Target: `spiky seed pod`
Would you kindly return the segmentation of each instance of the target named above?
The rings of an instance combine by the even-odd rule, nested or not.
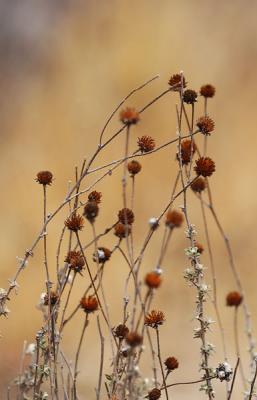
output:
[[[228,293],[228,295],[226,297],[226,302],[227,306],[233,306],[237,307],[241,304],[243,299],[242,295],[238,292],[236,291],[235,291]]]
[[[204,178],[200,177],[197,178],[197,179],[192,182],[191,187],[192,190],[197,193],[200,193],[205,190],[206,186],[206,182]]]
[[[161,390],[157,388],[155,388],[151,390],[148,394],[148,396],[149,400],[158,400],[161,396]]]
[[[145,277],[145,281],[146,287],[147,285],[149,289],[156,289],[161,285],[162,281],[161,276],[157,273],[154,270],[153,272],[147,273]]]
[[[108,248],[102,247],[98,247],[96,255],[94,252],[93,259],[96,263],[98,259],[99,264],[107,261],[110,259],[112,252]]]
[[[167,212],[166,216],[166,220],[165,222],[166,226],[170,228],[171,229],[175,228],[179,228],[182,224],[184,220],[183,214],[180,212],[176,210],[171,210]]]
[[[137,124],[140,119],[140,115],[139,115],[138,111],[135,110],[135,108],[127,107],[127,108],[121,111],[120,114],[120,118],[121,122],[125,125],[128,125]]]
[[[94,201],[88,201],[85,206],[83,215],[87,218],[87,220],[93,223],[94,222],[96,217],[98,216],[99,210],[98,204]]]
[[[101,202],[102,194],[101,192],[93,191],[88,195],[88,200],[91,201],[93,201],[97,203],[98,204],[102,203]]]
[[[179,364],[178,360],[174,357],[168,357],[165,361],[164,363],[166,367],[169,372],[178,368]]]
[[[53,174],[49,171],[39,171],[37,175],[36,180],[39,184],[46,185],[51,185],[53,178]]]
[[[197,120],[196,124],[202,134],[206,135],[210,135],[210,133],[214,130],[215,124],[213,120],[210,117],[206,116],[202,116]]]
[[[155,146],[155,141],[152,137],[145,135],[140,138],[139,137],[137,143],[139,148],[142,153],[146,153],[151,151],[154,150]]]
[[[51,291],[50,294],[50,302],[51,306],[54,306],[57,302],[59,298],[59,297],[55,291]],[[47,293],[44,298],[44,305],[49,305],[49,297]]]
[[[130,235],[131,233],[131,226],[128,224],[126,225],[120,222],[116,224],[114,228],[114,234],[121,239],[122,239]]]
[[[129,346],[134,347],[140,346],[143,342],[143,337],[141,335],[136,332],[129,332],[126,336],[126,342]]]
[[[85,261],[83,256],[81,252],[79,251],[70,251],[67,255],[65,259],[65,263],[66,261],[69,265],[69,268],[74,270],[76,272],[81,272],[85,264]]]
[[[69,218],[65,221],[65,225],[68,229],[72,231],[77,232],[83,229],[84,225],[84,220],[82,216],[78,214],[74,213],[73,213],[70,218]]]
[[[134,160],[133,160],[128,163],[127,168],[130,174],[133,176],[137,174],[141,171],[142,166],[141,165],[138,161]]]
[[[196,102],[197,100],[197,92],[193,90],[189,89],[188,89],[184,91],[183,96],[183,101],[188,104],[192,104]]]
[[[186,139],[181,142],[181,160],[183,165],[186,165],[190,162],[191,158],[191,154],[193,158],[193,156],[196,150],[196,146],[194,140],[192,143],[191,139]],[[177,158],[179,161],[179,153],[177,153]]]
[[[180,74],[175,74],[173,75],[172,75],[168,83],[171,87],[171,90],[175,91],[179,91],[181,90],[181,86],[183,85],[183,88],[186,88],[187,82],[186,84],[185,77]],[[181,84],[182,82],[182,85]]]
[[[82,309],[83,309],[85,313],[90,314],[88,313],[92,313],[98,309],[98,302],[96,297],[91,295],[87,297],[83,297],[80,302],[80,305]]]
[[[119,324],[115,329],[114,332],[115,336],[119,338],[120,339],[124,339],[127,335],[129,332],[129,330],[127,326],[123,324]]]
[[[145,319],[144,324],[155,329],[157,329],[159,325],[162,325],[165,320],[165,317],[163,312],[161,311],[152,310],[152,311],[148,313],[145,317]]]
[[[200,157],[199,159],[195,161],[196,165],[194,168],[194,169],[197,174],[198,175],[202,175],[203,177],[207,177],[212,175],[215,170],[215,164],[213,160],[211,158],[207,157]]]
[[[203,253],[204,249],[203,245],[201,243],[197,242],[196,241],[195,246],[198,250],[198,253],[201,254]]]
[[[128,208],[124,208],[119,211],[118,216],[119,222],[126,225],[127,224],[132,225],[134,221],[134,214],[132,210]]]
[[[200,94],[204,97],[206,98],[210,98],[214,97],[216,90],[214,86],[210,84],[206,84],[202,86],[200,90]]]

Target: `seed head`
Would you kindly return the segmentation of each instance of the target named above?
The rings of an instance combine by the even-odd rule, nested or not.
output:
[[[88,195],[88,200],[91,201],[93,201],[97,203],[98,204],[102,203],[101,202],[102,193],[101,192],[93,191]]]
[[[138,161],[134,160],[133,160],[128,163],[127,168],[130,174],[133,176],[137,174],[141,171],[142,166],[141,165]]]
[[[133,211],[127,208],[124,208],[119,211],[118,216],[119,222],[120,222],[126,225],[127,224],[132,225],[134,221],[134,215]]]
[[[140,346],[143,342],[143,337],[136,332],[129,332],[126,336],[126,341],[129,346],[134,347]]]
[[[81,252],[79,251],[69,251],[69,252],[66,257],[65,262],[67,262],[69,264],[69,268],[74,270],[76,272],[81,272],[85,264],[84,258]]]
[[[59,297],[55,291],[51,291],[50,294],[50,302],[51,306],[54,306],[57,302],[59,298]],[[44,298],[44,305],[48,305],[49,303],[49,297],[47,293]]]
[[[200,157],[199,159],[195,161],[196,165],[194,168],[194,169],[197,174],[198,175],[202,175],[203,177],[207,177],[212,175],[215,170],[215,164],[213,160],[211,158],[207,157]]]
[[[91,295],[91,296],[81,298],[80,305],[82,309],[83,309],[85,313],[91,313],[97,310],[98,308],[98,302],[96,297]]]
[[[119,338],[120,339],[124,339],[127,335],[129,332],[129,330],[127,326],[123,324],[121,324],[117,326],[114,331],[115,336]]]
[[[39,171],[37,175],[36,180],[39,184],[46,185],[51,185],[53,178],[53,174],[49,171]]]
[[[234,291],[227,294],[226,300],[227,306],[233,306],[238,307],[241,303],[243,299],[242,295],[238,292],[236,291]]]
[[[200,193],[205,190],[206,186],[206,182],[204,178],[200,177],[197,178],[197,179],[192,182],[191,187],[192,190],[197,193]]]
[[[189,89],[188,89],[184,91],[183,96],[183,101],[188,104],[192,104],[196,102],[197,100],[197,92],[193,90]]]
[[[181,86],[183,86],[183,88],[186,88],[186,84],[185,77],[180,74],[173,74],[168,82],[171,87],[171,90],[175,91],[179,91],[181,90]]]
[[[202,134],[206,135],[210,135],[210,133],[214,130],[215,124],[213,120],[210,117],[206,116],[202,116],[197,120],[196,124]]]
[[[155,388],[151,390],[148,394],[148,396],[149,400],[158,400],[161,396],[161,390],[157,388]]]
[[[85,206],[83,215],[87,218],[87,220],[93,223],[99,212],[99,208],[97,202],[93,201],[88,201]]]
[[[121,111],[120,114],[120,118],[121,122],[125,125],[128,125],[137,124],[137,123],[140,119],[139,113],[134,109],[136,108],[127,107],[127,108]]]
[[[195,246],[198,250],[198,253],[201,254],[203,253],[204,249],[203,245],[201,243],[197,242],[196,241]]]
[[[167,212],[166,217],[166,223],[165,221],[166,226],[172,229],[176,227],[177,228],[179,228],[182,224],[184,220],[183,214],[180,212],[176,210],[171,210]]]
[[[78,214],[74,213],[73,213],[70,218],[68,218],[65,222],[65,226],[70,230],[76,232],[82,230],[84,226],[84,220],[82,216]]]
[[[162,325],[165,320],[164,313],[161,311],[152,310],[152,311],[145,316],[145,319],[144,324],[150,327],[157,329],[159,325]]]
[[[139,137],[137,143],[139,148],[142,153],[146,153],[151,151],[154,150],[155,146],[155,141],[152,137],[148,136],[142,136],[140,139]]]
[[[97,255],[96,253],[94,253],[93,260],[96,262],[102,263],[108,261],[110,259],[112,252],[108,248],[102,247],[98,247],[97,251]]]
[[[168,357],[165,361],[164,363],[166,367],[169,372],[178,368],[179,364],[177,359],[174,357]]]
[[[146,287],[147,285],[149,289],[157,289],[161,284],[162,280],[159,274],[153,271],[154,272],[147,273],[145,277],[145,281]]]
[[[131,231],[131,226],[128,224],[126,225],[120,222],[119,222],[115,225],[114,230],[114,234],[121,239],[122,239],[130,235]]]
[[[210,98],[214,97],[216,90],[214,86],[210,84],[205,84],[207,85],[203,85],[200,90],[200,94],[206,98]]]
[[[187,165],[190,161],[192,155],[192,158],[196,150],[196,146],[194,140],[193,143],[190,139],[186,139],[181,142],[181,160],[183,165]],[[179,160],[179,152],[177,155],[177,159]]]

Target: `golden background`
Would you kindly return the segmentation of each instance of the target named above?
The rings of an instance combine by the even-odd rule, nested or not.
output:
[[[1,139],[0,174],[1,183],[0,212],[0,250],[1,256],[0,287],[6,287],[17,268],[16,256],[21,257],[39,232],[42,219],[42,188],[34,181],[37,171],[44,169],[52,170],[55,178],[54,184],[49,188],[48,208],[51,212],[65,197],[69,180],[74,180],[74,167],[90,156],[97,145],[99,133],[112,109],[131,90],[156,74],[161,77],[131,99],[129,104],[140,108],[166,88],[170,75],[183,70],[190,87],[197,90],[203,83],[212,83],[217,89],[217,94],[209,104],[209,111],[217,126],[209,142],[209,155],[216,161],[217,171],[211,179],[214,200],[223,225],[231,241],[236,261],[247,295],[252,314],[254,330],[257,334],[256,301],[256,214],[257,208],[256,171],[257,47],[257,2],[248,0],[221,1],[199,0],[171,1],[163,0],[121,1],[50,1],[30,0],[9,2],[1,0],[0,5],[0,103]],[[165,274],[163,288],[158,292],[154,305],[165,312],[167,320],[161,331],[163,356],[174,355],[180,360],[180,368],[172,375],[171,381],[189,380],[198,378],[199,342],[192,339],[195,291],[184,282],[183,271],[187,265],[183,250],[187,245],[183,228],[174,236],[164,261]],[[20,356],[24,341],[33,342],[36,331],[42,326],[41,314],[36,308],[41,291],[45,291],[42,246],[41,242],[33,257],[19,279],[20,291],[9,304],[11,312],[8,318],[0,320],[0,398],[5,400],[7,384],[19,373]],[[170,184],[176,173],[175,147],[169,147],[162,152],[142,159],[143,170],[136,183],[137,251],[147,230],[147,218],[157,214],[166,204],[170,191]],[[224,245],[214,224],[210,222],[210,226],[218,283],[218,298],[223,317],[229,351],[229,360],[233,366],[236,361],[233,332],[233,310],[225,308],[225,294],[235,288]],[[131,148],[135,149],[136,137],[149,133],[160,144],[176,135],[175,93],[163,98],[143,115],[140,124],[133,131]],[[85,340],[81,361],[80,386],[81,398],[93,398],[99,360],[99,344],[93,321]],[[114,222],[118,210],[122,207],[121,186],[121,169],[96,187],[104,194],[97,228],[98,232]],[[123,281],[127,268],[116,254],[106,267],[106,291],[112,314],[113,325],[119,324],[122,307]],[[48,229],[49,256],[52,275],[55,270],[56,247],[65,216],[63,212]],[[66,330],[65,345],[68,357],[72,359],[78,340],[82,321],[78,313],[73,326]],[[204,398],[197,385],[173,388],[170,393],[173,398]],[[145,256],[144,271],[152,270],[156,265],[162,228]],[[95,162],[95,167],[123,155],[122,137]],[[200,242],[205,243],[199,205],[191,195],[190,218],[197,227]],[[217,326],[213,325],[209,338],[216,346],[216,352],[212,360],[213,367],[223,360]],[[77,283],[72,302],[76,304],[85,286],[82,277]],[[246,352],[244,329],[241,324],[240,332],[242,352]],[[108,130],[107,136],[121,125],[116,117]],[[233,399],[242,398],[242,387],[238,384]],[[114,240],[111,234],[102,244],[112,247]],[[224,393],[225,384],[216,384],[217,393]],[[83,234],[85,240],[92,236],[88,226]],[[202,114],[202,99],[199,99],[197,115]],[[202,260],[208,268],[209,261],[206,251]],[[105,373],[109,372],[109,360],[107,355]],[[215,320],[214,311],[210,306],[209,312]]]

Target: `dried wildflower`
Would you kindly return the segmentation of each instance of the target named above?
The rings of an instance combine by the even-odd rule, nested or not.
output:
[[[243,299],[242,295],[238,292],[236,291],[235,291],[228,293],[228,294],[226,298],[226,302],[227,306],[233,306],[237,307],[241,304]]]
[[[196,247],[199,254],[202,254],[204,250],[204,248],[202,244],[198,242],[196,242],[195,244],[195,248]]]
[[[183,75],[179,74],[176,74],[172,75],[168,83],[173,88],[170,88],[174,91],[180,91],[181,89],[181,87],[182,85],[184,89],[186,87],[186,83],[185,78]]]
[[[97,203],[98,204],[102,203],[101,202],[102,194],[101,192],[93,191],[88,195],[88,200],[91,201],[93,201]]]
[[[53,178],[53,174],[49,171],[41,171],[39,172],[38,172],[36,180],[39,184],[47,185],[51,185]]]
[[[85,261],[83,256],[81,252],[79,251],[70,251],[67,255],[65,261],[66,262],[68,263],[70,268],[74,270],[76,272],[81,272],[85,264]]]
[[[68,218],[65,222],[65,226],[70,230],[76,232],[83,229],[84,224],[84,220],[82,216],[78,214],[74,213],[73,213],[70,218]]]
[[[92,223],[94,222],[99,212],[99,208],[97,202],[93,201],[88,201],[85,206],[84,208],[84,212],[83,214],[87,219],[89,221]]]
[[[220,363],[216,369],[216,372],[217,376],[220,380],[221,381],[225,381],[223,380],[230,381],[231,379],[233,374],[233,370],[231,366],[226,362],[222,363]]]
[[[143,337],[139,334],[136,332],[129,332],[126,336],[126,341],[129,346],[134,347],[140,346],[143,342]]]
[[[169,372],[178,368],[179,364],[178,360],[174,357],[168,357],[165,361],[164,363],[166,367]]]
[[[134,109],[136,108],[127,107],[127,108],[121,111],[120,114],[120,119],[123,124],[128,125],[137,124],[140,118],[139,113]]]
[[[202,133],[205,135],[210,135],[210,133],[214,130],[215,124],[213,120],[208,116],[202,116],[197,120],[196,124],[200,131]]]
[[[197,178],[197,179],[192,182],[191,187],[192,190],[197,193],[200,193],[205,190],[206,186],[206,182],[204,178],[200,177]]]
[[[126,237],[130,235],[131,231],[131,226],[128,224],[126,225],[120,222],[116,224],[114,228],[114,234],[121,239]]]
[[[139,137],[137,143],[139,148],[142,153],[146,153],[151,151],[154,150],[155,146],[155,141],[152,137],[148,136],[145,135],[140,138]]]
[[[133,160],[128,163],[127,168],[130,174],[133,176],[137,174],[141,171],[142,166],[141,165],[138,161],[134,160]]]
[[[194,154],[196,150],[196,146],[194,140],[193,143],[190,139],[186,139],[181,142],[180,154],[181,152],[181,160],[183,165],[187,165],[190,161]],[[179,161],[179,153],[177,153],[177,158]]]
[[[161,311],[152,310],[152,311],[148,313],[145,317],[145,319],[144,324],[150,327],[157,329],[159,325],[162,325],[165,320],[165,317],[163,312]]]
[[[160,276],[157,272],[153,271],[154,272],[147,273],[145,277],[145,284],[147,285],[149,289],[157,289],[161,284],[162,280]]]
[[[50,294],[50,302],[51,306],[54,306],[57,302],[59,298],[59,297],[55,291],[51,291]],[[49,303],[49,298],[48,294],[45,294],[44,299],[44,304],[46,307]]]
[[[127,224],[132,225],[134,221],[134,215],[133,211],[128,208],[124,208],[119,211],[118,216],[119,222],[120,222],[126,225]]]
[[[161,390],[157,388],[155,388],[151,390],[148,394],[148,396],[149,400],[158,400],[161,396]]]
[[[183,101],[188,104],[192,104],[196,102],[197,100],[197,92],[193,90],[189,89],[188,89],[184,91],[183,96]]]
[[[195,161],[196,165],[194,169],[197,174],[198,175],[202,175],[203,177],[207,177],[212,175],[215,170],[215,164],[213,160],[211,158],[207,157],[200,157],[199,159]]]
[[[96,297],[91,295],[91,296],[81,298],[80,304],[81,308],[86,312],[84,313],[91,313],[97,310],[98,308],[98,302]]]
[[[152,217],[148,220],[149,226],[150,226],[152,230],[156,230],[159,226],[159,223],[157,218],[156,217]]]
[[[114,332],[115,336],[119,338],[120,339],[124,339],[127,335],[129,332],[129,330],[127,326],[123,324],[119,324],[115,329]]]
[[[175,227],[177,228],[181,226],[184,220],[183,214],[182,213],[175,210],[171,210],[167,212],[166,216],[166,220],[165,222],[166,226],[172,229]]]
[[[95,253],[94,252],[93,259],[95,262],[97,261],[101,263],[108,261],[110,259],[112,252],[107,248],[103,247],[99,247],[97,250],[97,254]]]
[[[216,91],[214,86],[210,84],[206,84],[202,86],[200,90],[200,94],[206,98],[210,98],[214,97]]]

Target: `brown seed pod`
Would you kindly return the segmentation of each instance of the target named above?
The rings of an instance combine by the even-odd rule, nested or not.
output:
[[[198,253],[201,254],[203,253],[204,249],[203,245],[201,243],[197,242],[196,241],[195,246],[198,250]]]
[[[65,263],[66,261],[69,265],[69,268],[74,270],[76,272],[80,272],[82,271],[85,264],[85,261],[83,256],[81,252],[79,251],[70,251],[67,255],[65,259]]]
[[[154,150],[155,146],[155,140],[151,137],[146,135],[139,138],[138,139],[137,143],[139,148],[142,153],[146,153],[151,151]]]
[[[134,347],[140,346],[143,342],[143,337],[136,332],[129,332],[126,336],[126,342],[129,346]]]
[[[148,394],[148,396],[149,400],[158,400],[161,396],[161,390],[157,388],[155,388],[151,390]]]
[[[194,169],[197,174],[198,175],[202,175],[203,177],[207,177],[212,175],[215,170],[215,164],[213,160],[211,158],[207,157],[200,157],[199,159],[195,161],[196,165]]]
[[[127,224],[132,225],[134,221],[134,215],[133,211],[128,208],[124,208],[119,211],[118,216],[119,222],[126,225]]]
[[[131,231],[131,226],[128,224],[126,225],[120,222],[116,224],[114,228],[114,234],[121,239],[122,239],[130,235]]]
[[[70,218],[68,218],[65,222],[65,226],[70,230],[76,232],[82,230],[84,226],[84,220],[82,216],[78,214],[74,213],[73,213]]]
[[[150,327],[157,329],[159,325],[162,325],[165,320],[165,317],[163,312],[162,311],[152,310],[152,311],[148,313],[145,317],[145,319],[144,324]]]
[[[226,297],[226,302],[227,306],[233,306],[237,307],[241,304],[243,299],[242,295],[238,292],[236,291],[235,291],[228,293],[228,295]]]
[[[93,201],[88,201],[85,206],[84,208],[84,212],[83,214],[87,219],[89,221],[92,223],[94,222],[96,217],[97,217],[99,212],[99,208],[97,202]]]
[[[205,190],[206,186],[206,182],[204,178],[200,177],[197,178],[197,179],[192,182],[191,187],[192,190],[197,193],[200,193]]]
[[[137,124],[140,119],[140,115],[139,114],[135,109],[136,108],[127,107],[127,108],[121,111],[120,114],[120,118],[121,122],[125,125],[128,125]]]
[[[179,364],[177,359],[174,357],[168,357],[165,361],[164,363],[166,367],[169,372],[178,368]]]
[[[124,339],[127,335],[129,332],[129,330],[127,326],[123,324],[119,324],[115,329],[114,332],[115,336],[119,338],[120,339]]]
[[[145,281],[146,287],[147,285],[149,289],[156,289],[161,285],[162,281],[161,276],[157,273],[154,270],[153,272],[147,273],[145,277]]]
[[[180,74],[176,74],[172,75],[168,83],[173,91],[179,91],[181,90],[181,86],[183,86],[183,88],[186,88],[187,83],[186,85],[185,77]]]
[[[202,134],[206,135],[210,135],[210,133],[214,130],[215,124],[213,120],[210,117],[206,116],[202,116],[197,120],[196,124]]]
[[[188,104],[192,104],[196,102],[197,100],[197,92],[193,90],[189,89],[188,89],[184,91],[183,96],[183,101]]]
[[[91,295],[91,296],[81,298],[80,305],[82,309],[83,309],[85,313],[91,313],[97,310],[98,308],[98,302],[96,297]]]
[[[216,90],[214,86],[210,84],[206,84],[202,86],[200,90],[200,94],[204,97],[206,98],[210,98],[214,97]]]
[[[101,192],[93,191],[88,195],[88,200],[91,201],[96,202],[98,204],[102,203],[101,202],[102,194]]]
[[[93,259],[96,263],[98,259],[99,264],[100,263],[103,263],[109,260],[111,256],[112,252],[108,248],[102,247],[98,247],[97,252],[97,256],[94,252]]]
[[[53,174],[49,171],[39,171],[37,175],[36,180],[39,184],[46,185],[51,185],[53,178]]]
[[[165,222],[166,226],[170,228],[171,229],[176,228],[174,227],[179,228],[182,224],[184,220],[183,214],[180,212],[176,210],[171,210],[167,212],[166,216],[166,220]]]
[[[181,160],[183,165],[187,165],[190,161],[192,155],[192,158],[196,150],[196,146],[194,140],[193,143],[190,139],[186,139],[181,142]],[[177,158],[179,161],[179,154],[177,154]]]
[[[54,306],[57,302],[59,298],[59,297],[55,291],[51,291],[50,294],[50,302],[51,306]],[[47,293],[44,298],[44,305],[49,305],[49,298]]]
[[[133,160],[128,163],[127,168],[130,174],[133,176],[137,174],[141,171],[142,166],[141,165],[138,161],[134,160]]]

